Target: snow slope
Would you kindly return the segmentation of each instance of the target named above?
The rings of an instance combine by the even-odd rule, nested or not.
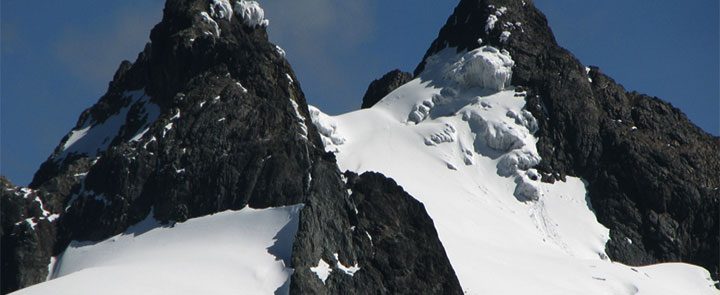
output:
[[[441,240],[463,288],[469,294],[716,294],[706,269],[686,264],[664,264],[641,267],[631,267],[609,261],[604,251],[609,235],[608,229],[598,223],[586,197],[585,185],[581,179],[568,177],[567,182],[540,183],[538,172],[531,168],[540,162],[533,133],[537,130],[537,123],[530,113],[524,110],[525,94],[509,86],[514,63],[508,53],[489,46],[457,54],[455,49],[449,48],[428,59],[426,68],[420,76],[392,92],[373,107],[333,117],[311,108],[312,120],[318,127],[328,150],[336,153],[340,169],[358,172],[376,171],[394,179],[409,193],[424,203],[437,228]]]
[[[239,211],[227,211],[208,216],[192,219],[169,227],[160,225],[149,215],[147,219],[128,229],[125,233],[97,243],[87,243],[73,242],[54,264],[51,280],[19,291],[14,294],[242,294],[272,294],[277,291],[281,294],[286,293],[293,270],[289,267],[292,245],[297,231],[299,214],[302,205],[265,209],[252,209],[247,207]]]

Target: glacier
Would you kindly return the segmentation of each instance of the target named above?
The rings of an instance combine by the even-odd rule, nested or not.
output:
[[[361,173],[368,171],[379,172],[396,180],[402,187],[426,206],[462,286],[468,294],[714,294],[709,274],[704,268],[682,263],[668,263],[639,267],[632,267],[609,260],[604,247],[609,239],[609,230],[598,222],[588,200],[584,180],[573,177],[551,184],[540,181],[541,175],[533,167],[541,161],[536,146],[537,122],[525,108],[525,92],[510,85],[514,62],[508,52],[489,46],[483,46],[474,50],[457,53],[456,48],[447,48],[428,58],[426,68],[413,80],[393,91],[371,108],[334,116],[323,114],[318,108],[311,108],[312,120],[322,134],[327,150],[335,153],[341,169]]]

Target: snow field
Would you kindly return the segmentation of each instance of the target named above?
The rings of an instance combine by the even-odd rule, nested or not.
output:
[[[568,177],[566,182],[542,183],[538,172],[531,168],[540,162],[533,133],[537,130],[537,122],[525,109],[524,93],[515,91],[509,84],[514,63],[508,53],[489,46],[484,46],[475,50],[457,54],[454,48],[448,48],[428,59],[425,71],[418,77],[395,90],[373,107],[337,116],[327,116],[314,108],[313,121],[326,137],[330,135],[344,139],[342,144],[325,145],[336,154],[340,168],[358,173],[376,171],[394,179],[410,194],[425,204],[462,286],[468,294],[686,294],[688,290],[698,291],[692,294],[715,294],[707,270],[687,264],[663,264],[634,268],[609,261],[604,251],[610,231],[598,222],[586,198],[585,184],[581,179]]]
[[[287,293],[287,288],[293,269],[288,266],[302,205],[285,207],[262,209],[245,208],[238,211],[227,211],[190,220],[170,226],[162,226],[149,215],[147,219],[128,229],[125,233],[97,243],[73,242],[54,264],[51,280],[19,291],[15,294],[235,294],[272,294],[277,291]]]

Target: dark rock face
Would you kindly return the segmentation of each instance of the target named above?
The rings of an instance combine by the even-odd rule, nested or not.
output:
[[[658,99],[626,90],[595,68],[589,71],[569,52],[557,44],[544,16],[529,1],[491,0],[462,0],[426,54],[425,58],[447,47],[456,47],[461,51],[479,47],[478,39],[489,45],[508,50],[516,63],[511,84],[524,87],[528,92],[527,108],[538,120],[540,127],[538,149],[543,159],[539,167],[545,181],[563,179],[565,175],[578,175],[589,182],[588,193],[599,221],[611,230],[611,240],[607,246],[607,252],[613,260],[633,265],[672,261],[682,261],[703,266],[717,279],[720,264],[720,213],[720,139],[704,132],[694,125],[677,109]],[[494,27],[485,30],[490,14],[498,18]],[[503,31],[510,32],[510,37],[504,41],[500,38]],[[416,75],[425,67],[423,61],[415,71]]]
[[[360,203],[380,207],[382,202],[397,203],[398,217],[368,221],[356,216],[353,198],[348,195],[333,156],[325,153],[317,130],[311,122],[305,98],[293,72],[280,50],[268,41],[265,26],[247,26],[241,17],[210,16],[210,0],[167,0],[163,20],[152,30],[151,40],[134,63],[122,62],[104,96],[80,116],[75,131],[84,130],[85,138],[69,133],[36,173],[29,190],[15,187],[3,180],[2,209],[2,264],[3,293],[45,281],[51,256],[60,255],[71,241],[98,241],[120,233],[152,213],[160,222],[171,223],[226,210],[236,210],[244,207],[263,208],[304,203],[298,240],[293,251],[293,291],[303,293],[307,291],[364,293],[371,284],[378,293],[405,290],[459,290],[459,286],[429,218],[420,204],[396,188],[379,199],[368,198]],[[329,262],[342,261],[343,265],[362,264],[363,268],[353,277],[335,271],[326,290],[308,267],[315,266],[321,257]],[[388,259],[396,247],[416,251],[419,259],[400,262]],[[382,235],[385,231],[402,234],[396,239],[383,239],[373,248],[364,231]],[[407,221],[419,217],[409,229],[382,222]],[[379,188],[393,187],[383,181],[363,185],[368,190],[376,183]],[[387,263],[408,269],[381,269]],[[44,207],[33,201],[36,195],[42,200]],[[416,238],[426,242],[420,245],[410,243]],[[94,146],[82,148],[99,136]],[[366,209],[358,215],[377,214]],[[118,131],[105,131],[116,123]],[[351,225],[363,230],[352,233]],[[29,218],[38,225],[31,228]]]
[[[411,73],[403,72],[397,69],[389,72],[379,79],[372,81],[363,97],[361,108],[369,108],[373,106],[389,93],[413,79],[413,75]]]
[[[327,199],[340,192],[312,195],[301,216],[301,222],[293,251],[293,264],[296,269],[291,280],[291,293],[296,294],[462,294],[462,290],[437,235],[434,225],[422,204],[408,194],[392,180],[378,173],[365,173],[359,176],[351,172],[346,172],[347,188],[352,191],[351,195],[342,199]],[[320,258],[333,267],[333,271],[324,283],[309,269],[319,265]],[[340,265],[361,267],[353,276],[341,271]]]
[[[55,218],[49,212],[49,206],[44,202],[45,198],[41,192],[14,186],[4,178],[0,176],[0,198],[1,226],[0,230],[1,256],[0,279],[2,283],[0,292],[4,294],[14,290],[46,279],[48,262],[51,256],[55,233]]]

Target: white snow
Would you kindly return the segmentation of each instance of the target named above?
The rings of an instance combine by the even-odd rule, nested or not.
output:
[[[275,292],[286,294],[293,269],[289,267],[293,241],[297,230],[299,214],[302,205],[265,209],[252,209],[247,207],[238,211],[227,211],[186,221],[170,227],[162,226],[149,215],[147,219],[130,228],[124,233],[97,243],[73,242],[57,260],[51,280],[19,291],[15,294],[227,294],[271,294]]]
[[[328,263],[327,263],[322,259],[320,259],[317,266],[316,267],[312,267],[309,269],[317,275],[317,277],[322,281],[323,285],[327,279],[332,271],[332,269]]]
[[[339,150],[334,146],[342,145],[346,140],[338,134],[337,130],[337,125],[334,121],[334,119],[321,112],[320,110],[313,106],[308,106],[311,119],[312,123],[316,126],[323,141],[326,151],[332,152],[336,152]]]
[[[169,131],[173,129],[174,123],[171,122],[171,123],[166,124],[163,128],[163,132],[162,137],[164,138]]]
[[[355,273],[360,270],[360,268],[357,263],[351,266],[346,266],[344,265],[340,262],[338,253],[334,253],[334,256],[337,262],[336,267],[340,270],[347,275],[352,276],[354,276]]]
[[[588,82],[592,83],[593,82],[592,78],[589,77],[590,71],[591,73],[591,68],[589,67],[585,67],[586,75],[588,75]]]
[[[511,35],[511,32],[507,31],[503,31],[500,36],[499,39],[500,42],[503,43],[507,43]]]
[[[264,11],[261,7],[257,1],[250,1],[242,0],[240,1],[236,1],[234,9],[236,14],[243,19],[244,23],[249,26],[254,27],[258,26],[265,27],[269,25],[269,20],[265,19]]]
[[[446,82],[453,82],[460,85],[453,85],[452,91],[467,88],[479,87],[494,90],[502,90],[509,86],[512,75],[512,69],[514,62],[508,52],[491,46],[483,46],[466,53],[456,58],[455,48],[446,48],[439,53],[427,59],[426,71],[429,76],[437,77]],[[424,100],[434,103],[438,103],[437,98],[431,96]],[[455,62],[445,62],[452,58]]]
[[[233,11],[232,7],[229,0],[211,0],[210,9],[210,15],[215,18],[226,19],[229,21],[232,19]]]
[[[299,106],[293,99],[289,99],[289,100],[294,111],[294,113],[301,130],[300,131],[299,135],[306,140],[307,140],[308,131],[306,123],[306,118],[300,113]]]
[[[142,107],[142,111],[140,114],[144,117],[145,124],[136,135],[133,136],[131,140],[139,140],[147,131],[147,127],[155,121],[159,115],[159,107],[149,101],[150,97],[145,94],[143,89],[125,92],[123,97],[129,100],[117,113],[110,116],[102,122],[97,122],[89,118],[82,126],[70,132],[68,138],[64,143],[62,147],[62,153],[54,159],[57,161],[61,161],[70,154],[83,154],[91,158],[95,157],[101,152],[106,150],[115,137],[117,137],[128,119],[128,113],[132,106],[138,105]]]
[[[26,221],[25,222],[29,225],[30,225],[32,230],[34,230],[37,225],[37,222],[33,219],[35,218],[28,218],[24,220]]]
[[[277,45],[275,45],[276,52],[283,57],[287,56],[286,55],[286,53],[284,49]]]
[[[286,73],[285,76],[287,80],[288,78],[289,84],[292,84],[294,81],[290,75]]]
[[[180,110],[178,109],[177,108],[175,115],[174,115],[169,119],[171,120],[175,120],[180,118],[181,114]]]
[[[485,32],[488,33],[495,28],[495,25],[498,20],[498,17],[495,15],[489,15],[486,21]]]
[[[45,280],[47,281],[51,279],[52,278],[55,267],[57,261],[57,257],[54,256],[50,258],[50,261],[48,265],[48,275],[47,275]]]
[[[248,91],[240,82],[236,82],[236,86],[238,86],[243,93],[247,93]]]
[[[396,89],[371,108],[330,117],[317,110],[313,121],[324,136],[328,134],[345,139],[342,145],[333,145],[340,169],[357,172],[376,171],[394,179],[407,191],[425,205],[463,288],[469,294],[636,294],[715,294],[707,270],[687,264],[662,264],[633,268],[609,261],[604,251],[610,231],[598,222],[586,198],[585,183],[580,179],[568,176],[566,182],[542,183],[538,172],[531,168],[540,162],[533,133],[537,130],[537,121],[524,109],[525,97],[510,85],[513,62],[509,54],[488,46],[456,55],[454,48],[448,48],[428,59],[425,71],[417,78]]]

